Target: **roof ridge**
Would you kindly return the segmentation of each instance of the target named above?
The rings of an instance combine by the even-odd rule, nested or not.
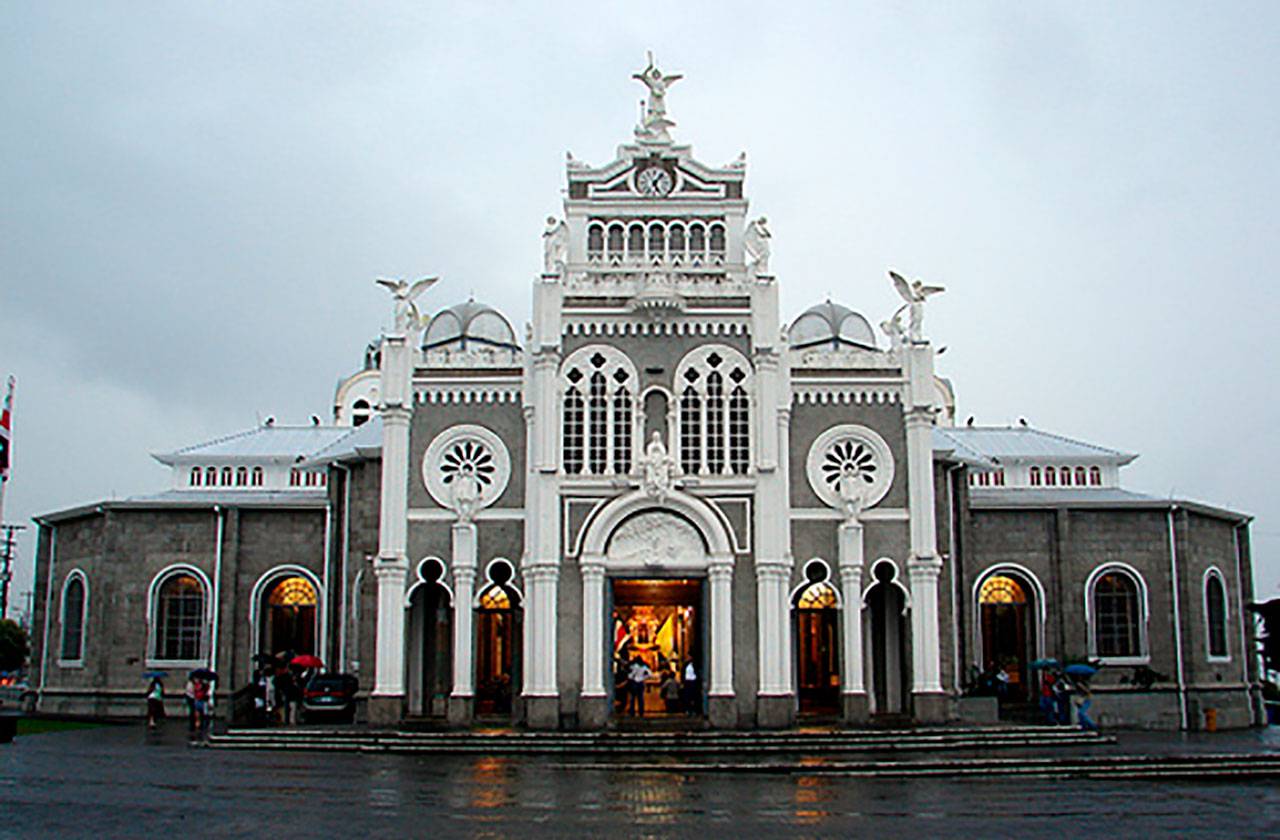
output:
[[[166,454],[175,455],[182,454],[206,447],[224,443],[229,441],[248,436],[258,431],[264,427],[254,427],[249,429],[229,434],[216,438],[183,447]]]

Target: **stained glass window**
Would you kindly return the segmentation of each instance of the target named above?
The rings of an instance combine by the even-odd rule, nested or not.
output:
[[[986,580],[981,587],[979,598],[981,604],[1003,604],[1018,605],[1027,603],[1026,595],[1021,585],[1012,578],[1001,575],[994,575]]]
[[[480,609],[491,610],[507,610],[511,608],[511,600],[509,596],[503,588],[497,584],[493,584],[480,595],[479,602]]]
[[[803,590],[796,602],[799,609],[822,609],[835,608],[838,603],[836,591],[830,583],[824,581],[813,583]]]
[[[314,606],[317,602],[316,590],[304,576],[293,576],[284,579],[275,585],[269,597],[268,602],[270,606]]]

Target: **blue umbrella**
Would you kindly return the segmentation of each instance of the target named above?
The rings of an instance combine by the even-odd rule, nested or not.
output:
[[[1086,678],[1091,677],[1097,673],[1098,669],[1086,664],[1075,664],[1067,666],[1064,670],[1066,674],[1070,676],[1082,677]]]
[[[1055,668],[1061,667],[1058,660],[1054,658],[1041,658],[1033,661],[1028,665],[1032,669]]]
[[[211,682],[217,681],[218,677],[216,673],[207,668],[199,668],[190,672],[189,677],[201,679]]]
[[[169,677],[168,672],[155,670],[144,671],[143,676],[144,679],[163,679]]]

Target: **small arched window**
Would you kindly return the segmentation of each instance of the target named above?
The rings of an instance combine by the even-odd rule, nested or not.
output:
[[[584,460],[584,420],[585,414],[582,396],[576,386],[570,386],[566,392],[564,407],[563,429],[564,441],[564,469],[567,474],[578,474],[582,472]]]
[[[1141,657],[1141,624],[1143,620],[1141,609],[1141,600],[1138,583],[1129,573],[1117,569],[1104,573],[1094,582],[1092,595],[1093,633],[1095,652],[1099,657]]]
[[[1056,477],[1058,472],[1051,466],[1045,468],[1044,474],[1045,484],[1047,486],[1056,486],[1057,482]]]
[[[610,255],[620,255],[623,253],[624,231],[620,225],[614,225],[609,228],[608,233],[608,251]]]
[[[300,469],[294,468],[290,470],[290,476],[289,483],[291,487],[297,487],[302,485],[302,473]]]
[[[61,615],[61,630],[60,659],[64,662],[79,662],[83,660],[84,637],[87,591],[83,574],[77,571],[71,573],[64,584]]]
[[[247,467],[241,466],[236,469],[235,484],[239,487],[243,487],[248,485],[248,471]]]
[[[216,486],[217,482],[217,470],[213,467],[207,467],[205,474],[205,485],[211,487]]]
[[[1217,659],[1225,659],[1229,656],[1227,634],[1227,603],[1225,586],[1221,577],[1216,570],[1210,570],[1205,579],[1205,603],[1208,656]]]
[[[198,467],[193,467],[190,474],[189,485],[195,487],[201,486],[202,480],[202,470]]]
[[[701,429],[701,398],[691,384],[684,391],[680,399],[680,453],[681,467],[686,473],[695,474],[700,471],[702,434]]]
[[[1031,486],[1041,486],[1041,471],[1039,467],[1035,466],[1030,468],[1029,480]]]
[[[1086,471],[1084,467],[1076,467],[1075,470],[1074,480],[1076,485],[1081,487],[1086,486]]]
[[[665,233],[661,224],[654,223],[649,227],[649,237],[648,250],[650,256],[660,256],[664,253]]]
[[[1062,486],[1071,486],[1071,469],[1068,467],[1062,467],[1060,470],[1060,477]]]
[[[1091,486],[1101,486],[1102,482],[1101,469],[1097,466],[1092,466],[1089,471],[1089,482]]]
[[[593,255],[597,255],[603,250],[604,244],[604,235],[603,228],[598,225],[592,225],[588,231],[588,252]]]
[[[352,406],[352,414],[351,418],[353,427],[357,427],[362,425],[370,419],[371,413],[371,407],[369,402],[364,399],[357,399]]]
[[[228,466],[222,468],[221,475],[221,482],[222,486],[231,486],[233,482],[233,472],[232,467]]]
[[[262,466],[254,466],[252,473],[252,486],[257,487],[262,487],[264,482],[264,472]]]
[[[695,253],[700,253],[705,251],[706,245],[705,228],[700,224],[695,224],[690,227],[689,234],[689,250]]]
[[[629,256],[635,257],[643,255],[644,249],[644,228],[638,224],[629,228],[627,248]]]
[[[205,590],[203,584],[194,575],[187,572],[177,572],[168,576],[156,590],[156,602],[152,608],[156,622],[153,658],[159,660],[192,662],[200,659],[205,608]]]
[[[993,482],[995,486],[1005,486],[1005,474],[1003,469],[999,469],[994,473]]]
[[[677,224],[672,226],[669,232],[668,243],[668,249],[670,253],[677,254],[682,254],[685,250],[685,231],[682,225]]]
[[[723,225],[718,224],[711,226],[710,233],[710,250],[714,253],[722,254],[725,249],[725,230]]]

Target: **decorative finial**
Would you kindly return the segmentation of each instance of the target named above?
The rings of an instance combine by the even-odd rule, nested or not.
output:
[[[683,74],[665,75],[657,68],[651,50],[648,54],[648,66],[640,73],[633,74],[633,78],[644,84],[649,89],[649,97],[642,113],[641,124],[637,126],[635,131],[637,139],[644,143],[657,144],[668,144],[672,142],[669,131],[676,124],[666,117],[665,95],[669,86],[682,78]]]

